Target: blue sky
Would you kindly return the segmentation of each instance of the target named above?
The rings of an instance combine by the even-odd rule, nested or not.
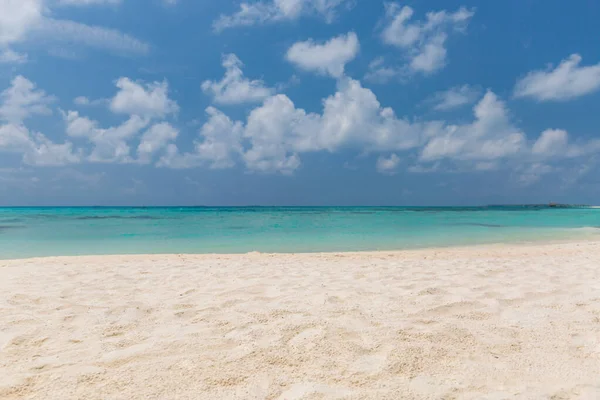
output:
[[[599,27],[600,5],[590,1],[527,0],[495,2],[458,1],[276,0],[249,1],[167,0],[0,0],[0,205],[438,205],[549,202],[597,203],[600,196],[599,161],[600,45]]]

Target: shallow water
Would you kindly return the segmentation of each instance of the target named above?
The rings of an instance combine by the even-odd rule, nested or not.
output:
[[[600,237],[600,208],[576,208],[558,209],[539,206],[498,206],[488,207],[421,208],[417,207],[257,207],[235,208],[190,207],[140,208],[0,208],[0,259],[59,255],[161,253],[240,253],[252,251],[271,252],[301,252],[395,250],[413,248],[509,242],[526,242],[542,240],[562,240]]]

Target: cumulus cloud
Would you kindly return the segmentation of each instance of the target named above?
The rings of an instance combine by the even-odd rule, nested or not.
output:
[[[23,161],[27,164],[37,166],[61,166],[71,164],[79,163],[82,159],[80,151],[75,151],[71,142],[67,142],[60,144],[53,142],[40,133],[34,135],[34,144],[29,150],[24,153]]]
[[[139,134],[143,129],[149,125],[149,120],[133,114],[129,119],[117,126],[104,129],[96,129],[89,133],[87,137],[94,146],[88,158],[89,161],[103,163],[127,163],[132,162],[130,146],[129,142]]]
[[[537,159],[560,158],[574,158],[593,154],[600,151],[600,139],[582,140],[572,143],[570,139],[567,131],[560,129],[547,129],[541,133],[539,137],[532,146],[532,153]]]
[[[323,99],[321,109],[311,112],[299,107],[287,95],[270,93],[241,120],[234,119],[212,106],[206,109],[206,117],[190,150],[182,151],[176,144],[180,131],[170,120],[179,110],[177,103],[169,97],[168,82],[143,82],[124,77],[117,80],[115,95],[103,103],[117,116],[122,116],[124,120],[109,127],[74,110],[61,111],[65,124],[67,141],[58,142],[27,127],[25,123],[34,116],[43,117],[51,113],[55,99],[23,76],[15,77],[8,88],[0,93],[0,151],[21,154],[23,163],[38,166],[64,165],[83,162],[155,164],[162,167],[175,168],[207,167],[213,169],[230,168],[240,164],[252,172],[291,174],[300,168],[305,154],[320,152],[353,152],[373,157],[376,170],[387,175],[397,172],[403,159],[412,160],[409,171],[421,173],[444,170],[469,170],[484,171],[509,167],[522,176],[522,183],[534,182],[553,168],[555,162],[567,163],[586,162],[600,151],[600,139],[571,139],[564,129],[547,129],[535,138],[528,138],[511,120],[506,104],[491,90],[484,94],[474,106],[472,120],[457,124],[397,116],[394,110],[381,104],[376,95],[357,80],[342,75],[337,79],[335,92]],[[448,96],[436,96],[436,106],[451,98],[443,108],[463,103]],[[463,86],[446,91],[462,93]],[[80,104],[92,103],[79,99]]]
[[[167,122],[161,122],[163,123],[158,123],[149,128],[142,136],[137,150],[138,156],[138,162],[145,164],[150,163],[153,155],[165,148],[168,144],[176,139],[179,133],[177,129]]]
[[[334,18],[335,12],[340,6],[345,5],[349,6],[353,3],[349,0],[267,0],[249,3],[242,2],[238,11],[230,15],[222,15],[214,22],[213,29],[218,32],[229,28],[258,25],[277,22],[296,20],[303,16],[312,15],[316,15],[320,16],[329,22]]]
[[[600,89],[600,63],[589,66],[581,66],[582,57],[578,54],[574,54],[564,60],[555,69],[539,70],[528,73],[525,77],[518,81],[515,88],[515,97],[527,97],[535,99],[539,101],[565,101],[589,94]]]
[[[212,144],[202,148],[202,159],[208,159],[211,153],[226,155],[216,158],[227,160],[226,166],[232,166],[236,158],[244,162],[250,171],[291,173],[301,165],[300,153],[323,151],[333,152],[346,148],[358,148],[368,152],[404,150],[416,147],[421,143],[423,133],[431,134],[438,129],[439,123],[413,123],[395,116],[393,109],[382,107],[372,91],[363,87],[358,81],[346,78],[338,81],[338,92],[323,100],[323,113],[309,113],[295,105],[290,98],[282,94],[272,96],[266,99],[263,104],[250,112],[245,123],[234,122],[217,110],[211,109],[212,117],[217,116],[221,122],[218,137],[228,139],[220,141],[213,139],[200,143]],[[193,154],[178,154],[176,148],[172,147],[170,157],[161,163],[165,166],[174,166],[193,165]],[[205,131],[216,131],[203,126],[200,135],[206,137]],[[208,121],[209,126],[214,124],[212,118]]]
[[[312,40],[296,43],[290,47],[286,54],[286,59],[300,68],[307,71],[313,71],[325,75],[329,75],[335,78],[341,77],[344,73],[345,65],[356,57],[360,47],[357,35],[353,32],[333,38],[324,43],[317,43]]]
[[[43,0],[0,0],[0,10],[3,10],[0,14],[0,46],[7,45],[23,40],[24,37],[28,30],[42,20]]]
[[[488,91],[474,108],[475,119],[472,123],[463,125],[450,125],[445,127],[444,132],[430,139],[421,152],[420,159],[429,162],[443,159],[460,160],[470,160],[489,161],[517,155],[526,148],[526,136],[510,122],[505,104],[493,92]]]
[[[13,123],[20,123],[32,115],[37,114],[47,115],[52,113],[48,105],[55,101],[54,97],[48,95],[42,90],[37,88],[35,84],[22,76],[20,75],[12,79],[11,86],[0,94],[0,119]]]
[[[207,165],[212,169],[220,169],[234,167],[237,158],[243,153],[242,141],[243,127],[240,122],[232,120],[222,112],[213,107],[207,107],[206,112],[209,118],[207,122],[203,125],[199,131],[199,140],[194,141],[194,152],[188,153],[180,154],[176,145],[170,145],[167,150],[166,154],[160,159],[158,165],[164,167],[179,169]]]
[[[534,144],[532,150],[533,154],[537,155],[550,156],[559,154],[567,151],[568,143],[569,139],[568,134],[565,130],[555,129],[548,129],[543,132]]]
[[[235,54],[228,54],[223,56],[222,64],[226,71],[222,80],[218,81],[207,80],[202,83],[202,88],[205,93],[213,96],[215,103],[228,105],[259,102],[274,93],[274,89],[267,87],[265,83],[261,80],[251,80],[245,77],[242,70],[243,64]]]
[[[93,145],[92,150],[86,159],[91,162],[112,163],[150,163],[155,155],[167,149],[169,143],[177,138],[178,130],[165,121],[157,122],[141,135],[142,132],[156,120],[160,120],[178,112],[179,108],[176,102],[169,98],[167,82],[155,82],[149,83],[135,82],[128,78],[124,77],[117,80],[116,84],[118,91],[108,104],[110,110],[116,114],[128,114],[128,119],[118,125],[107,128],[101,128],[98,122],[81,115],[76,111],[63,112],[63,117],[66,124],[66,134],[73,138],[84,139]],[[134,158],[131,154],[131,142],[142,135],[137,149],[138,157]]]
[[[17,76],[12,81],[10,86],[0,94],[0,152],[15,152],[23,155],[23,162],[30,165],[49,166],[62,165],[79,162],[81,158],[79,153],[74,151],[72,144],[68,142],[61,144],[54,143],[41,133],[30,131],[23,122],[34,115],[47,115],[51,113],[50,104],[54,102],[54,98],[48,95],[42,90],[37,88],[35,84],[22,76]]]
[[[176,114],[179,109],[177,103],[168,97],[168,85],[166,81],[146,84],[140,82],[136,82],[126,77],[122,77],[117,80],[116,85],[119,90],[110,102],[110,110],[119,114],[137,115],[149,118],[157,117],[161,118],[171,114]]]
[[[408,6],[401,7],[398,3],[386,3],[385,22],[381,37],[384,43],[400,49],[407,61],[405,66],[401,68],[387,66],[380,62],[372,65],[368,76],[373,80],[378,77],[380,81],[385,77],[391,78],[397,75],[416,73],[431,74],[443,68],[447,63],[447,53],[446,42],[450,34],[464,32],[470,20],[474,16],[474,11],[463,7],[454,12],[440,11],[427,13],[425,21],[412,21],[414,10]]]
[[[68,136],[75,138],[82,137],[90,137],[97,128],[98,123],[95,121],[89,119],[89,118],[80,116],[77,111],[69,111],[66,113],[63,112],[63,117],[67,124],[66,132]]]
[[[474,103],[480,95],[480,89],[468,85],[464,85],[460,86],[456,86],[444,91],[441,91],[436,93],[426,100],[426,103],[431,104],[434,110],[441,111],[449,111],[467,105]]]
[[[385,174],[391,174],[395,173],[398,166],[400,162],[400,158],[395,154],[392,154],[388,157],[380,156],[377,160],[376,167],[378,172]]]
[[[554,149],[565,145],[564,134],[544,132],[536,142],[531,143],[523,132],[511,122],[506,104],[489,90],[474,107],[474,118],[472,122],[454,126],[440,121],[413,121],[397,117],[392,109],[382,106],[373,92],[351,78],[341,78],[336,93],[324,99],[322,113],[310,113],[296,106],[291,99],[282,94],[267,97],[263,104],[250,112],[245,122],[233,120],[214,108],[208,108],[209,120],[201,129],[195,152],[180,154],[176,146],[171,145],[167,154],[161,160],[161,166],[180,168],[209,164],[213,167],[230,167],[242,161],[249,171],[291,173],[300,167],[302,154],[321,151],[336,152],[345,149],[353,149],[362,153],[389,154],[378,158],[376,166],[381,173],[392,173],[401,162],[397,152],[412,150],[417,153],[418,165],[411,167],[415,172],[431,171],[433,164],[438,169],[440,162],[470,163],[472,169],[479,170],[495,169],[508,160],[524,163],[534,163],[536,159],[558,157]],[[581,150],[593,144],[589,142],[584,146],[580,144],[568,144],[569,157],[583,154]]]
[[[77,112],[70,111],[65,114],[66,130],[68,135],[74,138],[86,139],[94,146],[87,158],[88,161],[102,163],[126,163],[135,162],[131,155],[131,150],[129,142],[141,133],[143,129],[149,125],[149,120],[136,115],[133,115],[121,124],[110,128],[100,128],[98,122],[79,116]]]
[[[0,152],[23,152],[29,150],[32,146],[32,142],[29,131],[23,124],[9,124],[0,125]]]

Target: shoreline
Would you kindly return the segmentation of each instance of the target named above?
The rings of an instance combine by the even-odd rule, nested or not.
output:
[[[588,237],[590,238],[556,239],[541,239],[538,241],[527,241],[488,243],[411,248],[392,250],[339,251],[295,252],[269,252],[253,251],[234,253],[118,253],[96,254],[62,255],[39,256],[16,258],[10,258],[4,259],[0,257],[0,263],[8,262],[39,261],[58,259],[87,258],[98,258],[105,257],[109,258],[122,257],[131,259],[149,257],[195,257],[199,258],[214,257],[227,257],[246,256],[250,255],[257,256],[300,256],[304,255],[309,256],[313,255],[317,256],[338,255],[355,255],[372,256],[384,254],[387,255],[398,255],[410,253],[416,253],[450,251],[454,250],[459,251],[504,249],[513,247],[517,248],[528,247],[538,247],[564,245],[596,244],[600,245],[600,237]]]
[[[0,261],[0,398],[89,399],[197,399],[369,399],[396,398],[419,399],[456,398],[591,398],[600,397],[600,295],[600,240],[555,244],[491,245],[387,252],[349,253],[139,255],[83,256]]]

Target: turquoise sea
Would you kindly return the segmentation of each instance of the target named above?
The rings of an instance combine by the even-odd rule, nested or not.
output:
[[[417,207],[254,207],[234,208],[220,207],[106,208],[0,208],[0,258],[4,259],[40,256],[65,255],[167,253],[241,253],[253,251],[268,252],[308,252],[385,250],[507,242],[523,242],[591,238],[600,237],[600,208],[553,208],[542,206],[498,206],[494,207],[431,208]]]

